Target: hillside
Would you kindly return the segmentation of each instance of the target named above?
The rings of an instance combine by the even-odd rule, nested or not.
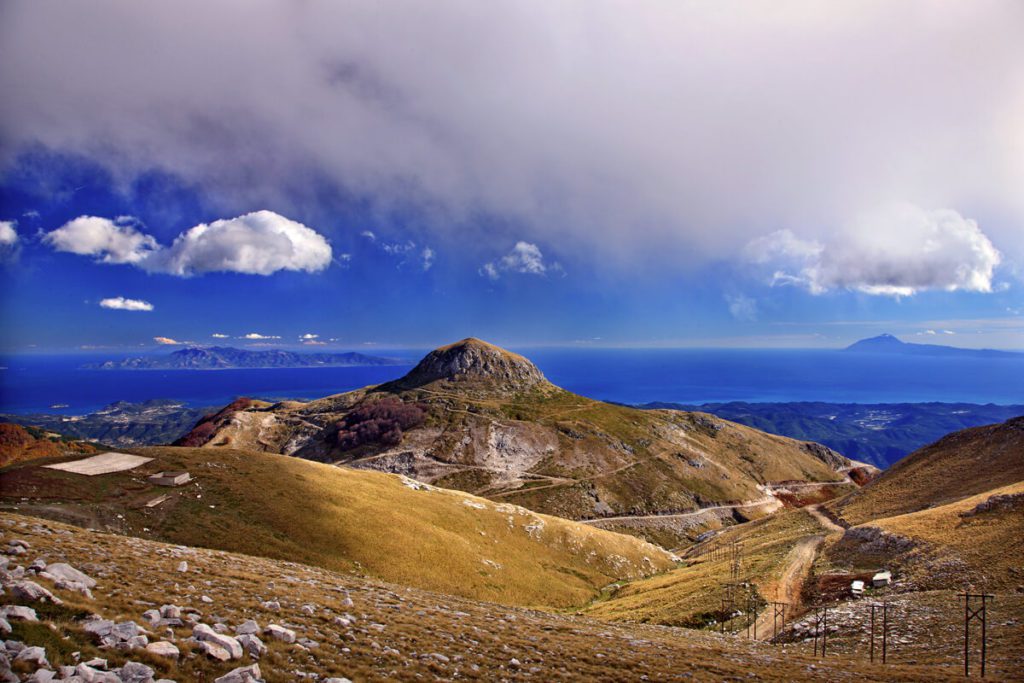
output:
[[[7,423],[0,423],[0,468],[9,464],[43,458],[48,458],[71,454],[87,454],[95,452],[94,446],[67,438],[61,435],[36,428]]]
[[[34,579],[60,597],[63,606],[32,602],[40,622],[11,621],[10,641],[41,647],[53,667],[103,657],[112,669],[133,660],[149,667],[153,676],[181,681],[211,681],[231,670],[257,662],[244,649],[237,660],[220,662],[201,654],[200,644],[189,640],[194,624],[213,625],[231,636],[246,625],[255,630],[266,649],[258,659],[261,677],[269,683],[290,683],[297,680],[325,681],[328,675],[358,681],[465,679],[475,680],[614,681],[624,676],[648,681],[807,680],[847,682],[948,680],[948,670],[902,664],[869,665],[862,655],[816,658],[803,651],[786,650],[736,638],[647,625],[605,623],[580,617],[499,606],[372,581],[319,568],[243,555],[177,546],[92,531],[7,513],[0,515],[4,538],[29,545],[28,553],[15,561],[27,564],[42,556],[49,563],[64,561],[97,580],[91,598],[57,586],[41,576]],[[179,608],[183,618],[177,623],[150,629],[150,639],[174,646],[181,654],[177,660],[140,650],[101,649],[85,630],[87,614],[125,624],[130,621],[149,627],[144,612],[163,605]],[[275,639],[262,631],[272,624],[285,627],[294,644]],[[2,604],[16,600],[8,594],[0,597]]]
[[[143,356],[86,364],[82,368],[104,370],[152,370],[199,369],[341,367],[375,365],[402,365],[402,361],[353,352],[337,353],[302,353],[276,349],[254,351],[229,347],[189,347],[161,356]]]
[[[868,521],[907,513],[947,503],[1024,480],[1024,417],[1018,417],[999,424],[973,428],[952,433],[906,457],[863,488],[843,499],[830,504],[845,520],[854,525]]]
[[[572,394],[551,384],[529,360],[478,340],[468,339],[429,353],[409,374],[396,381],[306,403],[290,402],[228,410],[202,423],[179,443],[209,448],[230,447],[273,452],[361,468],[397,472],[423,481],[573,519],[693,511],[710,505],[734,505],[755,501],[774,502],[764,489],[767,483],[789,481],[843,481],[850,461],[822,446],[767,434],[701,413],[643,410],[601,402]]]
[[[298,459],[225,449],[217,451],[177,448],[149,448],[130,451],[154,459],[136,469],[90,477],[24,463],[0,471],[0,503],[5,507],[91,527],[175,543],[228,550],[318,566],[447,593],[511,604],[558,606],[582,605],[610,582],[641,577],[674,566],[669,553],[636,539],[457,492],[437,489],[398,476],[339,468]],[[188,470],[194,479],[184,487],[168,489],[151,485],[145,476],[164,470]],[[146,505],[163,494],[168,498],[150,507]]]
[[[852,459],[870,464],[884,469],[916,450],[954,431],[1000,422],[1024,414],[1024,405],[1006,405],[959,403],[883,403],[879,404],[810,402],[760,403],[735,402],[694,405],[654,402],[637,407],[707,412],[722,418],[774,434],[821,443]]]

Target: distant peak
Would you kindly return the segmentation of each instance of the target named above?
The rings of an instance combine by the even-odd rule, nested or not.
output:
[[[895,347],[905,345],[905,343],[892,334],[884,333],[873,337],[863,339],[856,342],[847,347],[850,350],[865,349],[885,347]]]
[[[384,386],[401,390],[413,388],[440,381],[458,384],[474,384],[507,391],[524,391],[546,381],[543,374],[533,363],[524,357],[479,339],[471,337],[436,349],[428,354],[405,377]]]

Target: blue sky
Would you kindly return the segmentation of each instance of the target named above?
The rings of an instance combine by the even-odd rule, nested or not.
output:
[[[488,11],[368,12],[356,5],[295,6],[283,16],[235,15],[197,5],[195,22],[114,2],[95,12],[45,3],[10,3],[0,33],[0,85],[8,96],[0,120],[0,351],[153,348],[161,341],[330,348],[425,347],[472,335],[509,345],[837,347],[884,331],[931,344],[1024,349],[1024,127],[1024,23],[1013,3],[952,4],[921,19],[922,4],[838,3],[828,16],[809,3],[791,17],[749,17],[742,3],[723,3],[736,12],[656,3],[636,13],[568,4],[564,15],[533,5],[495,3]],[[987,38],[962,69],[964,25]],[[870,38],[876,54],[852,61],[847,51]],[[41,35],[53,38],[45,55],[36,48]],[[638,30],[608,33],[625,21]],[[147,47],[124,60],[128,46]],[[784,36],[791,53],[774,50]]]

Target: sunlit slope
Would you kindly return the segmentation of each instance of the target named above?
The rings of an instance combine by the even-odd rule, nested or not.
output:
[[[787,481],[839,481],[849,461],[824,447],[764,433],[700,413],[640,410],[581,397],[551,385],[528,359],[471,338],[433,351],[407,376],[394,382],[304,403],[282,403],[271,406],[240,403],[198,426],[187,445],[263,450],[356,467],[403,473],[420,480],[574,519],[690,511],[710,505],[756,501],[765,498],[764,483]]]
[[[874,519],[890,517],[944,504],[1024,480],[1024,416],[1002,423],[955,432],[913,453],[894,465],[865,487],[832,505],[850,524],[858,524]]]
[[[88,477],[25,465],[4,469],[0,475],[4,505],[76,523],[176,543],[228,550],[347,571],[440,592],[521,605],[570,606],[588,601],[600,587],[618,579],[637,578],[673,566],[670,554],[640,540],[453,491],[432,488],[395,475],[345,469],[294,458],[224,449],[216,451],[170,447],[132,450],[156,460],[130,472]],[[160,470],[188,470],[195,480],[176,490],[150,486],[144,476]],[[165,493],[169,499],[151,508],[144,504]]]

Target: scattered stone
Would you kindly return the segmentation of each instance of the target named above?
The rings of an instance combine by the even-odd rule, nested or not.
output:
[[[19,651],[13,660],[16,662],[26,662],[37,668],[50,668],[49,662],[47,661],[45,648],[36,646],[29,646]]]
[[[128,662],[120,669],[120,678],[123,683],[151,683],[153,679],[154,670],[148,666],[137,662]]]
[[[257,622],[251,619],[250,618],[235,628],[235,633],[239,635],[243,635],[256,634],[260,632],[260,628]]]
[[[149,652],[156,655],[172,659],[178,659],[180,652],[178,647],[172,643],[167,641],[156,641],[145,646],[145,649]]]
[[[53,604],[60,605],[62,601],[45,588],[34,582],[28,580],[16,582],[9,587],[12,596],[16,599],[29,602],[44,601],[48,601]]]
[[[200,642],[209,642],[218,646],[228,652],[231,659],[238,659],[242,657],[243,653],[242,647],[238,640],[233,637],[224,634],[218,633],[206,624],[197,624],[193,629],[193,637]]]
[[[295,632],[276,624],[269,624],[263,632],[276,640],[288,643],[294,643],[296,640],[296,636]]]
[[[251,665],[237,668],[222,676],[216,679],[214,683],[262,683],[261,672],[258,664]]]
[[[97,584],[95,580],[68,564],[64,563],[55,563],[46,566],[44,575],[54,581],[59,587],[62,582],[68,584],[76,584],[92,590]]]
[[[254,634],[242,634],[237,637],[238,642],[241,644],[247,654],[254,659],[258,659],[267,653],[268,649],[259,637]]]
[[[113,673],[100,670],[83,663],[78,665],[75,669],[75,675],[85,683],[122,683],[120,677]]]
[[[7,605],[0,608],[0,617],[6,620],[17,620],[30,622],[34,622],[38,621],[35,610],[26,606],[14,605]]]
[[[187,561],[182,560],[177,566],[176,571],[183,573],[188,571],[189,566]]]
[[[201,641],[197,643],[197,650],[203,654],[213,659],[220,661],[229,661],[231,658],[231,653],[224,648],[212,642],[206,641]]]

